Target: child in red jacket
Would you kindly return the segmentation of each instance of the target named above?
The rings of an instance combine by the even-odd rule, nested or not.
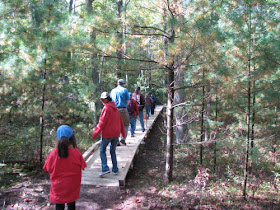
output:
[[[51,184],[49,201],[56,204],[56,210],[64,209],[65,203],[67,203],[68,209],[75,209],[75,201],[80,197],[81,177],[81,171],[87,166],[83,158],[81,152],[77,148],[76,140],[73,132],[72,128],[66,125],[61,125],[57,130],[57,144],[56,148],[51,151],[47,159],[43,168],[44,170],[49,172]]]

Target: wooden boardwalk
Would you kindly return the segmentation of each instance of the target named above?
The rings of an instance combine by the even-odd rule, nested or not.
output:
[[[136,126],[135,137],[130,137],[130,131],[128,131],[128,136],[126,140],[127,146],[118,146],[116,150],[119,172],[117,175],[111,173],[106,175],[102,178],[98,176],[101,171],[101,161],[99,155],[99,149],[100,141],[97,142],[90,147],[83,155],[83,156],[86,161],[87,165],[86,169],[82,172],[82,185],[107,186],[117,186],[124,187],[127,174],[129,170],[133,168],[133,160],[139,149],[139,146],[144,140],[152,128],[155,121],[161,112],[164,106],[156,106],[155,113],[148,120],[144,120],[145,124],[145,132],[142,133],[139,120],[137,120]],[[107,151],[107,161],[108,165],[112,170],[112,164],[109,150],[110,146],[108,144]]]

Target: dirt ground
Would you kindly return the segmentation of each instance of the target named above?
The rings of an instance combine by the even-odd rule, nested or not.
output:
[[[173,176],[175,181],[170,184],[164,183],[165,159],[164,151],[165,146],[163,143],[166,137],[164,133],[163,118],[161,115],[155,124],[153,129],[145,141],[145,144],[141,145],[140,151],[135,158],[134,167],[128,174],[126,181],[126,186],[123,190],[118,187],[104,187],[82,186],[80,198],[76,202],[76,209],[96,210],[111,209],[117,210],[144,209],[171,209],[197,209],[201,210],[210,209],[220,209],[224,210],[231,209],[252,209],[256,210],[269,209],[273,210],[280,209],[279,195],[278,190],[274,196],[267,196],[244,199],[240,196],[234,195],[234,192],[228,192],[222,188],[219,188],[218,184],[227,184],[225,183],[215,183],[203,189],[200,184],[194,185],[192,180],[202,180],[209,175],[201,173],[190,175],[189,174],[196,172],[195,168],[186,170],[186,161],[192,161],[188,158],[181,162],[174,160],[176,167]],[[20,182],[8,188],[0,193],[0,206],[1,210],[8,209],[39,209],[45,210],[54,209],[55,205],[50,203],[48,199],[50,184],[46,173],[41,173],[43,174],[26,177]]]
[[[157,121],[152,132],[150,133],[149,137],[141,147],[140,151],[135,159],[134,168],[129,173],[126,182],[126,186],[123,190],[118,187],[102,187],[82,186],[80,198],[76,202],[76,208],[79,209],[154,209],[163,209],[155,202],[153,202],[153,198],[158,192],[157,185],[162,181],[165,164],[165,158],[162,152],[163,148],[162,144],[164,135],[161,130],[163,122],[163,118],[161,116]],[[25,177],[22,182],[16,184],[2,192],[0,192],[0,209],[54,209],[54,204],[48,202],[50,183],[46,174],[42,174],[39,176]]]

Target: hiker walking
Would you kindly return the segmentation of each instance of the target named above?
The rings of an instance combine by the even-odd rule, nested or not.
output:
[[[137,103],[132,97],[132,93],[129,93],[130,99],[130,101],[127,107],[128,112],[130,117],[130,129],[131,137],[135,137],[134,132],[135,134],[136,124],[136,120],[139,115],[139,112]]]
[[[140,92],[140,87],[137,87],[134,92],[132,96],[133,99],[136,100],[137,104],[138,104],[139,116],[140,123],[142,132],[146,131],[145,130],[143,116],[143,111],[145,104],[145,100],[143,96]]]
[[[128,90],[124,87],[123,87],[125,83],[123,79],[119,79],[118,81],[118,85],[116,88],[112,89],[110,96],[111,96],[112,100],[115,104],[120,113],[124,126],[125,131],[125,135],[123,136],[122,134],[120,142],[124,145],[126,145],[126,142],[125,142],[129,126],[130,121],[129,119],[129,115],[127,109],[127,104],[128,104],[130,99]]]
[[[151,93],[151,98],[152,102],[151,107],[151,115],[154,115],[154,112],[156,105],[158,102],[155,96]]]
[[[145,97],[145,106],[146,112],[148,119],[150,117],[150,113],[151,109],[152,101],[149,93],[147,93]]]
[[[99,175],[101,178],[110,172],[107,162],[106,149],[109,143],[111,144],[110,149],[111,158],[113,166],[112,170],[113,174],[117,174],[118,170],[116,152],[116,148],[120,134],[125,138],[125,131],[122,119],[120,113],[114,103],[111,99],[108,92],[103,92],[100,97],[100,99],[104,106],[102,110],[98,124],[94,130],[92,136],[93,141],[98,135],[101,131],[100,155],[101,160],[102,164],[102,171]]]

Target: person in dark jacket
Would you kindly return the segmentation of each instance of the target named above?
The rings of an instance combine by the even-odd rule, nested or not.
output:
[[[151,107],[152,103],[152,100],[149,93],[147,93],[145,97],[145,106],[146,112],[148,119],[150,116]]]
[[[109,168],[107,164],[106,149],[109,143],[111,143],[110,150],[111,158],[113,166],[112,170],[113,174],[117,174],[118,170],[116,152],[116,148],[120,134],[125,138],[125,130],[123,122],[120,113],[117,108],[115,104],[111,99],[108,92],[102,92],[100,99],[104,106],[102,110],[98,124],[94,130],[92,136],[93,141],[98,135],[101,131],[100,155],[101,160],[102,164],[102,171],[99,175],[99,177],[102,177],[110,172]]]
[[[156,105],[158,102],[155,96],[151,93],[150,95],[151,95],[152,104],[151,105],[151,114],[154,115],[154,112]]]

